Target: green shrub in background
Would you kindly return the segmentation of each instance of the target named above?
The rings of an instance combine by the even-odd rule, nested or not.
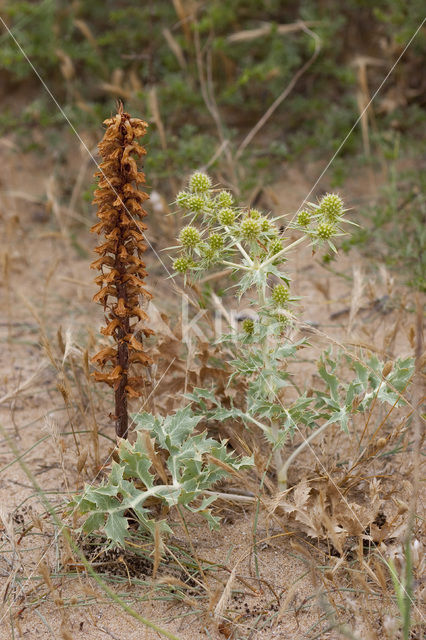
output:
[[[166,155],[169,171],[206,164],[217,144],[215,126],[202,97],[197,66],[194,34],[198,31],[203,53],[211,53],[212,88],[228,138],[234,143],[253,126],[312,53],[314,41],[304,30],[281,34],[278,26],[304,20],[321,40],[321,53],[251,147],[250,160],[255,169],[269,169],[279,157],[291,158],[308,148],[319,155],[334,150],[358,115],[355,96],[356,72],[352,62],[355,55],[377,56],[386,65],[372,72],[372,83],[383,77],[383,69],[390,66],[424,17],[421,1],[380,0],[373,5],[363,0],[327,0],[321,3],[308,0],[290,3],[237,0],[231,4],[221,0],[214,0],[199,7],[195,17],[177,15],[173,3],[168,0],[158,0],[145,6],[136,0],[76,2],[61,0],[23,1],[5,0],[3,14],[20,44],[66,110],[75,126],[95,126],[100,114],[111,109],[112,96],[125,98],[131,110],[151,115],[150,90],[156,88],[160,112],[167,134],[167,149],[163,148],[157,131],[151,134],[150,173],[153,180],[162,178]],[[33,72],[11,38],[4,32],[1,40],[0,63],[12,90],[17,83],[28,82],[33,88],[33,104],[22,105],[25,125],[32,126],[43,115],[43,126],[59,124],[55,107],[34,81]],[[414,62],[425,43],[418,36],[402,61],[397,75]],[[14,110],[2,114],[3,128],[21,118]],[[237,35],[267,25],[265,31],[248,39],[236,39]],[[343,152],[359,149],[359,135],[352,135]],[[266,145],[268,152],[267,162],[258,150]],[[203,73],[207,76],[208,58],[203,56]],[[183,137],[181,128],[190,123],[191,128]],[[417,112],[414,125],[420,116]]]

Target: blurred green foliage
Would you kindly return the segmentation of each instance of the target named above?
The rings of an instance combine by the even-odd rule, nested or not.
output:
[[[115,96],[123,97],[128,108],[151,119],[150,90],[156,88],[159,108],[167,136],[167,150],[163,149],[155,127],[151,134],[149,166],[155,177],[163,177],[164,155],[168,155],[168,169],[184,169],[208,162],[217,146],[217,133],[202,96],[196,59],[195,30],[199,35],[203,61],[202,74],[211,76],[211,85],[227,137],[235,144],[255,123],[313,52],[314,40],[303,29],[281,35],[277,26],[305,21],[321,40],[321,52],[314,64],[298,82],[296,90],[281,105],[268,125],[255,140],[253,147],[269,147],[272,141],[279,147],[281,157],[291,158],[307,149],[318,155],[333,151],[359,114],[356,102],[356,70],[352,62],[356,55],[376,56],[390,65],[423,18],[423,4],[418,0],[377,0],[373,6],[367,0],[281,1],[235,0],[231,3],[215,0],[202,4],[194,14],[178,15],[171,0],[142,3],[137,0],[93,0],[89,2],[62,0],[23,1],[5,0],[3,15],[24,51],[77,126],[98,126],[100,117],[109,115]],[[21,114],[6,109],[1,118],[3,128],[27,127],[36,122],[44,126],[59,124],[62,118],[41,87]],[[13,86],[25,80],[34,83],[34,72],[12,39],[3,31],[0,49],[0,65]],[[419,55],[424,44],[420,37],[415,40],[402,65]],[[237,42],[234,35],[267,25],[263,33]],[[353,134],[345,145],[344,153],[360,149],[359,134]],[[191,7],[196,3],[186,2],[180,6]],[[377,78],[384,77],[382,68]]]

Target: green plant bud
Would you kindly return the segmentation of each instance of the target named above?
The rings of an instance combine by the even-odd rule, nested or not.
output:
[[[181,243],[184,247],[190,248],[194,248],[199,244],[200,240],[200,235],[198,231],[195,227],[189,225],[189,226],[184,227],[181,231],[179,235],[179,239]]]
[[[244,239],[249,240],[255,240],[259,236],[260,232],[261,226],[259,221],[250,217],[247,217],[242,220],[240,227],[240,232]]]
[[[261,216],[259,219],[260,224],[262,233],[263,232],[267,232],[270,231],[271,227],[271,224],[268,218]]]
[[[233,224],[235,220],[235,213],[233,209],[229,208],[224,208],[219,211],[218,217],[221,224],[225,226],[229,226]]]
[[[180,191],[177,195],[176,199],[176,203],[181,207],[184,208],[188,208],[189,206],[189,202],[190,194],[189,194],[185,191]]]
[[[289,323],[289,317],[283,314],[277,314],[276,317],[276,319],[282,326],[283,327],[287,326]]]
[[[181,273],[186,273],[190,266],[190,260],[185,255],[174,260],[173,265],[173,269],[178,272]]]
[[[188,203],[187,207],[192,211],[197,213],[203,210],[206,204],[206,201],[202,196],[194,194],[190,195],[188,199]]]
[[[308,226],[311,220],[311,216],[310,212],[306,210],[302,210],[298,215],[297,218],[297,222],[300,226],[304,227]]]
[[[290,297],[290,293],[288,287],[283,284],[280,284],[275,286],[272,292],[272,300],[276,306],[281,307],[285,305],[288,301]]]
[[[331,238],[335,233],[335,229],[334,225],[326,222],[321,222],[320,224],[319,222],[317,229],[316,228],[316,233],[318,237],[325,240]]]
[[[208,261],[209,262],[213,261],[217,256],[217,254],[215,250],[210,246],[206,244],[204,245],[203,245],[201,250],[202,254],[202,257]]]
[[[249,335],[252,335],[254,331],[254,322],[252,319],[248,318],[247,318],[243,321],[242,326],[242,327],[245,333]]]
[[[189,178],[189,188],[192,193],[198,194],[202,194],[207,192],[211,187],[211,180],[208,175],[201,172],[196,172]]]
[[[270,242],[269,247],[269,251],[270,255],[274,255],[280,252],[283,248],[282,242],[279,238],[275,238]]]
[[[219,250],[223,247],[224,242],[222,237],[218,234],[212,234],[209,239],[208,241],[211,248],[216,251]]]
[[[250,209],[249,214],[247,215],[253,219],[259,219],[262,217],[260,211],[256,209]]]
[[[232,195],[228,192],[224,190],[221,190],[217,195],[215,199],[216,202],[219,207],[224,208],[231,207],[233,204],[233,199]]]
[[[332,222],[337,220],[338,217],[342,214],[343,210],[343,201],[337,194],[333,194],[329,193],[324,196],[321,200],[319,204],[319,210],[322,215],[328,220]]]

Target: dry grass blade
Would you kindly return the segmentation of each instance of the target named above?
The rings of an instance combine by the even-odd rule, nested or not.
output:
[[[235,43],[251,41],[258,38],[261,38],[270,34],[272,30],[280,35],[286,35],[297,32],[304,29],[306,27],[312,27],[320,24],[316,21],[305,21],[307,22],[297,21],[299,22],[288,24],[278,24],[266,23],[261,27],[254,29],[239,31],[227,36],[227,41],[231,43]]]

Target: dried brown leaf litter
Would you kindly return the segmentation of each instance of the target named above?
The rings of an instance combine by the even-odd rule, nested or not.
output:
[[[137,118],[133,118],[120,107],[117,115],[104,121],[107,128],[104,137],[98,146],[102,159],[99,171],[94,175],[99,179],[93,203],[97,205],[99,222],[91,228],[92,232],[104,235],[105,240],[94,250],[100,257],[92,263],[91,268],[99,270],[100,274],[94,281],[101,287],[93,299],[104,307],[106,324],[101,330],[102,335],[114,337],[115,345],[103,348],[91,360],[105,371],[94,373],[96,381],[104,382],[115,390],[115,424],[117,437],[126,437],[128,430],[128,399],[138,397],[145,378],[130,373],[131,366],[137,364],[148,366],[153,362],[145,350],[142,335],[149,336],[154,332],[142,325],[149,318],[140,305],[140,298],[151,299],[151,295],[145,288],[144,278],[147,274],[144,261],[140,258],[147,248],[144,235],[147,226],[141,221],[147,214],[141,204],[150,197],[143,191],[139,190],[138,186],[145,183],[145,174],[138,170],[138,160],[147,152],[136,140],[147,133],[147,123]]]

